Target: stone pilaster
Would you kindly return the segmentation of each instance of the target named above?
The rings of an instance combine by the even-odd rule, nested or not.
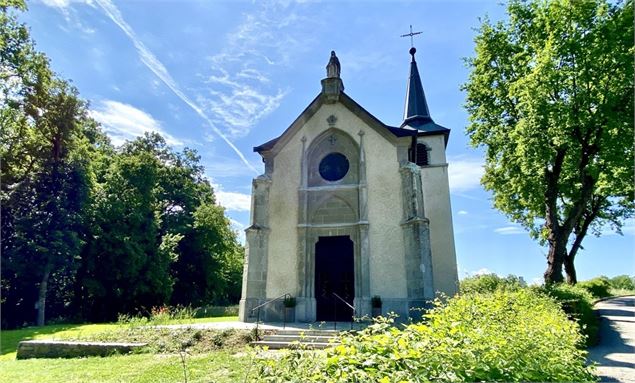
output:
[[[296,320],[302,322],[310,322],[314,320],[315,314],[315,300],[313,292],[313,284],[314,282],[313,273],[309,256],[310,252],[308,246],[308,192],[307,188],[308,184],[308,162],[306,144],[306,136],[301,138],[302,145],[301,162],[301,176],[300,189],[298,190],[300,211],[298,215],[298,247],[297,251],[298,261],[297,265],[298,281],[298,295],[296,303]]]
[[[405,248],[405,259],[407,294],[410,307],[424,307],[426,299],[434,298],[433,283],[433,276],[429,228],[429,222],[424,213],[424,208],[420,169],[414,164],[408,162],[403,164],[400,169],[402,180],[403,212],[404,219],[402,224]]]
[[[371,313],[370,298],[370,246],[368,216],[368,187],[366,173],[366,162],[364,144],[364,131],[360,130],[358,133],[359,139],[359,187],[358,191],[359,211],[359,241],[360,261],[361,265],[356,269],[360,271],[355,276],[357,283],[355,302],[356,309],[359,317]]]
[[[246,322],[256,320],[251,315],[251,309],[266,299],[266,292],[268,248],[269,230],[268,226],[269,192],[271,181],[268,176],[262,175],[252,181],[252,190],[251,225],[245,230],[246,234],[246,243],[241,300],[239,306],[239,319]]]

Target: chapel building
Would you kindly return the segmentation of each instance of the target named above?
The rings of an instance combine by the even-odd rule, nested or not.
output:
[[[371,298],[380,296],[383,313],[396,312],[403,320],[413,314],[411,309],[425,307],[438,291],[450,295],[456,294],[458,281],[448,179],[448,166],[445,153],[450,130],[434,122],[430,114],[415,59],[416,48],[411,48],[410,74],[407,88],[403,123],[398,127],[385,125],[346,94],[340,75],[340,63],[333,51],[327,67],[327,77],[322,80],[322,91],[279,137],[254,148],[263,158],[266,172],[253,180],[250,226],[246,230],[246,250],[239,315],[241,321],[256,321],[252,308],[285,294],[295,297],[294,320],[301,322],[328,321],[351,321],[352,311],[343,301],[354,307],[356,317],[371,314]],[[285,310],[281,299],[261,308],[260,320],[282,321]]]

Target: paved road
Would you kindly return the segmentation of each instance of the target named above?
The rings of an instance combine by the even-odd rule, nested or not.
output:
[[[602,382],[635,382],[635,296],[615,298],[598,303],[595,307],[601,315],[600,334],[600,341],[598,345],[589,349],[589,359],[598,363],[597,373]]]

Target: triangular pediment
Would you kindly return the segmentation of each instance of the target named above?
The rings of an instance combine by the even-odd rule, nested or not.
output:
[[[360,105],[344,92],[341,92],[336,102],[346,107],[352,113],[363,121],[370,127],[374,129],[383,137],[390,142],[394,142],[402,137],[411,137],[417,135],[417,130],[405,129],[389,126],[383,123]],[[317,112],[324,104],[334,102],[328,100],[321,92],[307,107],[280,136],[261,145],[253,148],[257,153],[271,152],[277,153]]]

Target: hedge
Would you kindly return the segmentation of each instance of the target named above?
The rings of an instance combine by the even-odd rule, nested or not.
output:
[[[533,290],[546,294],[556,301],[571,320],[577,323],[581,332],[585,337],[585,341],[584,346],[591,346],[598,343],[599,320],[593,309],[594,298],[588,291],[581,287],[564,284],[556,284],[549,286],[534,287]]]

